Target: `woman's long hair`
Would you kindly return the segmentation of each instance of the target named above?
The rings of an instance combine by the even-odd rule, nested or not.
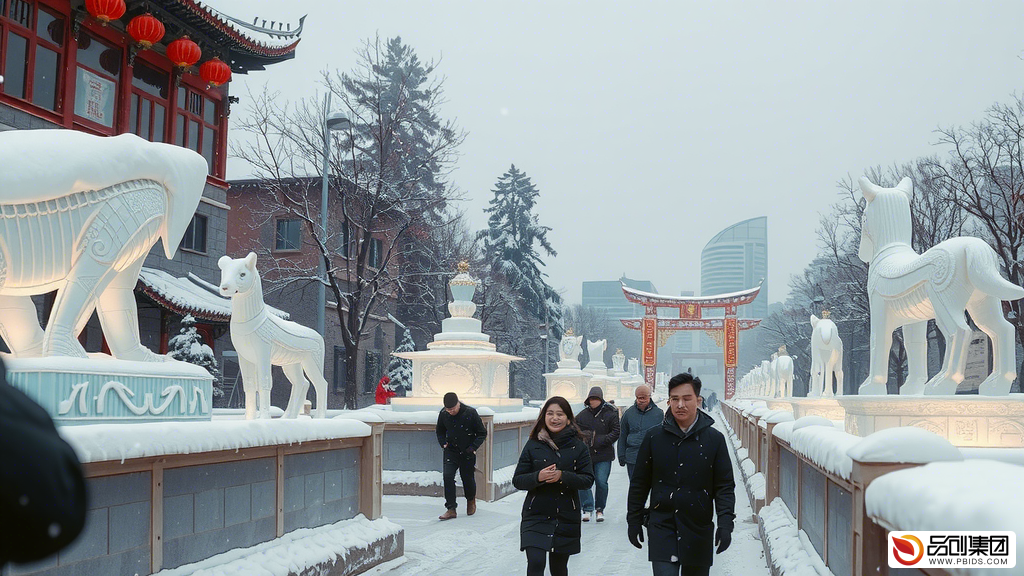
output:
[[[563,411],[566,415],[567,419],[566,427],[571,427],[580,435],[581,433],[576,421],[570,405],[564,397],[558,396],[553,396],[546,401],[532,430],[529,437],[537,441],[539,432],[543,429],[547,430],[545,417],[548,409],[552,404],[557,404]]]

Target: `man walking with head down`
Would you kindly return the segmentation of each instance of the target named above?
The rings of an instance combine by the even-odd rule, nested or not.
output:
[[[439,445],[443,448],[443,477],[446,512],[439,517],[441,521],[457,518],[457,508],[455,478],[456,471],[460,473],[467,502],[467,515],[473,515],[476,510],[476,492],[475,473],[476,452],[486,439],[487,431],[476,409],[460,402],[455,392],[448,392],[443,397],[444,408],[440,411],[436,427],[436,434]]]
[[[719,554],[729,547],[734,523],[735,487],[731,461],[723,433],[711,427],[715,420],[698,409],[701,387],[700,380],[686,372],[673,377],[668,383],[669,409],[661,425],[648,431],[640,445],[628,495],[627,520],[630,543],[639,548],[643,547],[644,505],[650,493],[651,505],[647,522],[649,554],[654,576],[708,576],[716,547]],[[717,514],[717,532],[713,521]]]
[[[646,433],[650,428],[661,425],[664,419],[664,412],[651,399],[651,392],[649,386],[641,385],[635,388],[635,403],[625,411],[621,420],[618,442],[618,460],[620,465],[626,467],[628,475],[632,477],[640,445]]]

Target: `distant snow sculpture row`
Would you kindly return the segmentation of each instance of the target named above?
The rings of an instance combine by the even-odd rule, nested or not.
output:
[[[901,395],[939,394],[952,396],[963,379],[971,330],[965,319],[965,310],[993,342],[993,372],[979,385],[979,395],[1006,396],[1016,375],[1014,328],[1003,316],[1001,301],[1024,298],[1024,290],[1002,278],[996,252],[980,238],[958,237],[942,242],[919,255],[912,249],[910,204],[913,192],[912,180],[905,178],[894,188],[881,188],[863,177],[858,181],[866,203],[863,215],[859,258],[869,264],[867,287],[870,311],[870,373],[858,390],[861,395],[883,395],[887,393],[888,363],[893,331],[902,326],[907,347],[909,374],[900,391]],[[927,360],[926,325],[933,318],[946,341],[946,353],[940,372],[927,381]]]

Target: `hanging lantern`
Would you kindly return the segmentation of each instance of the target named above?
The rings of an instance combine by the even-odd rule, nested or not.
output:
[[[219,86],[228,82],[231,80],[231,71],[229,65],[216,57],[202,64],[199,69],[200,78],[211,86]]]
[[[149,13],[134,17],[127,26],[127,31],[132,38],[141,46],[147,50],[162,39],[165,33],[165,26],[156,18]]]
[[[201,51],[198,45],[186,36],[183,36],[170,43],[167,47],[166,55],[177,67],[185,68],[194,65],[201,58]]]
[[[91,16],[105,25],[112,20],[116,20],[123,16],[126,10],[126,5],[124,0],[86,0],[85,5],[88,12]]]

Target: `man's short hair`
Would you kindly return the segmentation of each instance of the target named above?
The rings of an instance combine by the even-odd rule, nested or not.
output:
[[[693,388],[695,395],[699,397],[701,392],[701,382],[699,377],[695,377],[687,371],[674,376],[669,380],[668,387],[669,394],[676,387],[685,384],[691,384]]]
[[[454,408],[459,402],[457,394],[453,392],[449,392],[444,395],[443,400],[444,408],[449,409]]]

